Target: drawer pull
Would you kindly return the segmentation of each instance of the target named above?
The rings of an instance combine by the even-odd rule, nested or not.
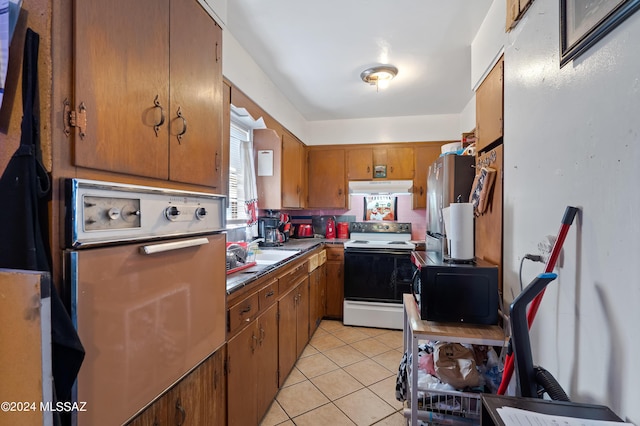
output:
[[[267,293],[266,293],[265,297],[271,297],[274,295],[274,291],[272,290],[271,290]]]
[[[247,313],[251,311],[251,306],[250,304],[239,312],[241,313],[239,314],[242,314]]]

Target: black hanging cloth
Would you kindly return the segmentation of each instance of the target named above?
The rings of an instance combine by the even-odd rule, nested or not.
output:
[[[0,200],[2,204],[0,211],[0,267],[4,268],[43,271],[51,273],[48,237],[49,222],[47,206],[51,196],[50,179],[41,161],[38,109],[35,107],[37,99],[38,87],[37,63],[38,59],[39,35],[29,28],[26,33],[23,63],[23,83],[22,88],[23,110],[20,145],[9,162],[0,180]],[[84,356],[84,351],[76,331],[54,285],[51,285],[52,364],[55,394],[58,401],[68,401],[71,396],[71,390]]]

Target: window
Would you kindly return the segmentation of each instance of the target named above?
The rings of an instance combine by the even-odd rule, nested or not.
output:
[[[231,125],[229,168],[229,204],[227,210],[227,223],[246,223],[247,217],[245,207],[244,170],[241,152],[242,144],[251,142],[251,131],[241,124],[232,120]]]

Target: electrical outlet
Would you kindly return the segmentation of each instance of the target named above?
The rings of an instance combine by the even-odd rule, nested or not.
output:
[[[538,247],[539,253],[542,256],[544,264],[548,262],[548,261],[556,241],[556,236],[551,235],[547,235],[538,243]],[[563,250],[561,250],[558,257],[557,262],[556,261],[558,267],[562,267],[563,257]]]

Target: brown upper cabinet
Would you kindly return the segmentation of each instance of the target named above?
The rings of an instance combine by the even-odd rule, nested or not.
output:
[[[476,92],[476,148],[478,152],[482,152],[486,147],[503,136],[503,82],[504,58],[501,57],[478,88]]]
[[[347,204],[347,192],[345,176],[345,150],[342,148],[332,148],[328,149],[309,149],[308,154],[308,208],[346,208]]]
[[[374,149],[373,153],[374,163],[374,167],[380,165],[386,165],[386,178],[395,180],[400,179],[414,179],[414,147],[393,147],[395,148],[379,149]]]
[[[347,176],[348,180],[369,180],[373,178],[373,150],[370,148],[356,148],[348,150],[347,154]]]
[[[413,147],[391,147],[389,148],[350,148],[347,152],[347,180],[394,179],[413,179],[414,174]],[[380,168],[380,166],[384,167],[384,171],[382,175],[376,172],[376,167]]]
[[[506,31],[509,31],[515,27],[519,21],[524,15],[525,12],[533,2],[533,0],[507,0],[506,23]]]
[[[222,190],[223,84],[222,79],[222,30],[195,0],[171,0],[160,2],[154,0],[97,2],[85,0],[76,0],[74,4],[75,104],[69,108],[75,110],[77,126],[74,139],[74,166],[208,186]]]
[[[263,153],[269,153],[273,161],[272,167],[273,173],[268,176],[257,176],[257,185],[259,205],[261,209],[279,210],[285,208],[299,208],[304,207],[306,196],[306,174],[304,165],[306,164],[306,148],[296,137],[285,131],[281,136],[273,129],[256,129],[253,136],[256,159],[257,165]]]
[[[305,147],[302,142],[288,132],[284,132],[282,138],[282,208],[301,208],[305,206],[306,193],[305,176],[305,172],[306,156]]]

